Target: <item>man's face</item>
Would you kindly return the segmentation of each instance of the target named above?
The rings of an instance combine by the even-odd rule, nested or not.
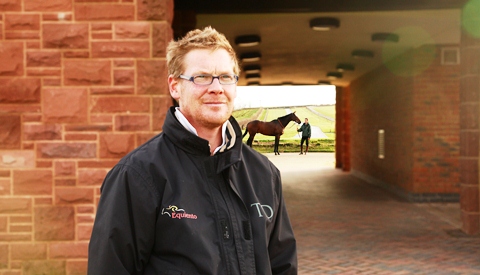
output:
[[[305,124],[308,124],[308,119],[305,119]]]
[[[212,129],[220,126],[232,115],[234,104],[233,102],[236,96],[236,84],[224,85],[220,84],[218,79],[214,79],[212,84],[203,86],[184,79],[174,78],[170,75],[168,80],[171,94],[179,103],[180,110],[188,120],[196,129],[202,128]],[[215,76],[223,74],[234,74],[234,62],[226,50],[220,49],[213,51],[205,49],[198,49],[190,51],[185,57],[184,62],[185,71],[182,74],[188,77],[200,74],[209,74]]]

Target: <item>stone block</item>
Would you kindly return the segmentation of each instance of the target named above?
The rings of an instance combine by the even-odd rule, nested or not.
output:
[[[127,113],[148,112],[150,111],[150,98],[146,97],[129,96],[121,97],[109,97],[100,96],[96,97],[92,97],[91,112],[94,113],[119,113],[123,112]]]
[[[0,41],[0,60],[3,60],[0,63],[0,76],[18,76],[23,75],[24,69],[23,61],[24,49],[23,42]]]
[[[65,187],[55,189],[55,205],[76,204],[80,204],[93,203],[94,197],[94,192],[92,188]]]
[[[100,158],[120,158],[122,157],[134,149],[134,136],[130,134],[102,134],[100,137]]]
[[[13,195],[51,195],[52,193],[53,179],[52,170],[40,170],[36,169],[34,170],[14,170],[13,175]]]
[[[0,79],[0,103],[40,103],[41,95],[41,82],[39,78],[6,78],[4,79]]]
[[[47,23],[43,25],[43,48],[64,49],[83,49],[88,48],[89,44],[89,35],[88,24],[82,23],[54,24],[52,23]]]
[[[57,51],[52,52],[50,51],[30,51],[28,52],[27,53],[27,58],[26,63],[27,67],[60,67],[61,63],[61,53]]]
[[[78,174],[78,184],[82,186],[100,186],[102,183],[107,173],[107,169],[79,169]]]
[[[76,164],[74,161],[62,160],[58,160],[60,161],[55,161],[54,166],[54,173],[55,177],[68,176],[76,176]]]
[[[89,241],[92,233],[92,225],[79,225],[77,228],[77,232],[78,240]]]
[[[72,4],[73,0],[51,0],[47,1],[41,0],[27,0],[29,1],[25,1],[25,5],[24,7],[25,11],[38,11],[42,12],[51,11],[60,11],[69,12],[71,11],[73,6]]]
[[[59,124],[24,124],[23,130],[24,140],[62,140],[62,126]]]
[[[0,195],[10,195],[11,189],[11,183],[10,179],[6,179],[0,178]],[[0,231],[2,231],[1,228],[1,224],[0,227]]]
[[[64,81],[65,85],[83,86],[100,85],[110,85],[112,81],[111,80],[111,62],[107,60],[66,60],[64,64]]]
[[[32,203],[31,199],[27,198],[12,198],[8,197],[6,198],[2,198],[0,201],[0,214],[31,214],[32,208]]]
[[[112,23],[98,23],[92,22],[91,25],[91,30],[95,32],[96,31],[111,31],[112,29]]]
[[[174,0],[137,0],[137,16],[138,20],[166,21],[171,24],[173,22]]]
[[[167,72],[166,61],[154,60],[137,60],[137,91],[139,94],[162,95],[169,95],[169,91],[167,81]]]
[[[135,75],[134,71],[132,70],[115,70],[114,73],[114,85],[121,85],[119,86],[130,85],[130,86],[134,85]]]
[[[152,26],[153,30],[152,39],[152,53],[153,57],[166,57],[166,49],[168,44],[173,38],[173,32],[171,26],[166,22],[162,22],[158,23],[154,23]]]
[[[88,254],[88,242],[83,242],[79,243],[54,243],[50,244],[50,257],[54,259],[58,259],[79,258],[87,258]]]
[[[173,100],[171,97],[163,96],[165,97],[154,97],[152,100],[153,109],[152,114],[152,130],[155,131],[161,131],[166,117],[166,115],[170,107],[174,105]]]
[[[9,257],[8,248],[8,244],[0,244],[0,269],[4,269],[8,268]]]
[[[75,212],[73,207],[65,206],[48,206],[46,207],[36,207],[34,210],[35,214],[34,218],[35,238],[36,241],[50,241],[73,240],[75,236]]]
[[[40,32],[38,31],[16,31],[12,32],[6,31],[5,34],[5,39],[8,40],[36,40],[40,39]]]
[[[21,115],[13,115],[5,114],[7,115],[0,114],[0,149],[21,149]]]
[[[46,244],[42,244],[38,243],[40,244],[12,244],[11,247],[11,256],[12,260],[19,260],[23,261],[27,260],[39,260],[46,259],[47,257],[47,248]]]
[[[126,95],[130,94],[131,95],[135,93],[134,88],[126,87],[119,87],[93,88],[93,86],[90,90],[92,95]]]
[[[40,15],[38,14],[5,14],[5,30],[7,31],[32,30],[39,30],[40,28]]]
[[[74,123],[87,122],[88,110],[88,94],[86,89],[76,88],[45,88],[43,92],[44,121],[50,123]]]
[[[96,158],[96,147],[97,147],[95,143],[84,143],[80,142],[76,143],[64,143],[60,142],[56,143],[57,142],[53,143],[37,143],[37,157],[40,158]]]
[[[135,21],[135,8],[133,5],[111,4],[98,4],[94,5],[84,4],[75,4],[75,19],[78,21]]]
[[[8,12],[17,11],[21,11],[22,0],[0,0],[0,12]]]
[[[67,268],[67,274],[72,275],[82,275],[87,274],[87,268],[88,264],[87,260],[68,260],[67,263],[66,270]]]
[[[55,275],[63,275],[67,274],[66,271],[66,261],[61,261],[46,260],[42,261],[30,261],[22,262],[22,275],[35,275],[42,274]]]
[[[61,73],[61,69],[43,68],[31,68],[27,69],[27,76],[34,77],[60,77]]]
[[[102,42],[92,42],[92,57],[97,58],[146,58],[150,57],[150,42],[146,41],[106,41]]]
[[[0,150],[0,168],[10,168],[8,169],[17,168],[31,168],[35,167],[35,156],[34,151],[28,150]]]
[[[150,38],[150,23],[144,22],[130,22],[126,23],[119,23],[115,24],[114,29],[115,35],[115,39],[146,39]]]
[[[118,131],[149,131],[150,129],[150,115],[119,115],[115,117],[115,130]]]

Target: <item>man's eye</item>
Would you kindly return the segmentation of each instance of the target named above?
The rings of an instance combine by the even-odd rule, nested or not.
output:
[[[231,80],[234,78],[230,75],[222,75],[220,76],[222,80]]]
[[[194,77],[196,78],[194,79],[200,79],[198,80],[207,79],[211,77],[207,75],[198,75]]]

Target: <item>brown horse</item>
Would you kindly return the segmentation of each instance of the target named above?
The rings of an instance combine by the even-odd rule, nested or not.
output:
[[[247,145],[251,147],[255,136],[258,133],[269,136],[275,136],[275,140],[274,151],[275,155],[280,155],[278,148],[280,137],[283,133],[285,128],[290,121],[293,121],[299,124],[301,123],[300,119],[295,115],[295,112],[283,116],[269,122],[263,122],[258,120],[254,120],[248,123],[246,127],[245,133],[243,135],[244,138],[248,132],[249,133],[249,137],[247,141]]]

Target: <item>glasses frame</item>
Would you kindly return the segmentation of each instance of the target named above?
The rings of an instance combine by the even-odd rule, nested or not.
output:
[[[239,79],[239,76],[234,74],[223,74],[216,76],[215,76],[208,74],[200,74],[191,76],[181,75],[183,74],[179,75],[179,78],[190,81],[196,85],[205,86],[211,85],[213,83],[214,79],[218,79],[219,83],[222,85],[232,85],[237,83]],[[211,76],[212,78],[211,82],[207,84],[199,84],[194,81],[196,76]],[[234,77],[235,81],[234,83],[222,83],[221,79],[219,78],[226,75]]]

